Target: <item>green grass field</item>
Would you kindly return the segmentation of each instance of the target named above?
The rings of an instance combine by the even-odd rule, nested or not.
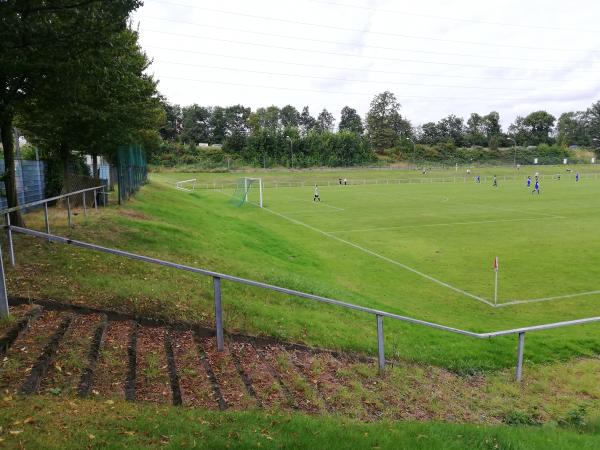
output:
[[[51,449],[118,448],[138,449],[147,448],[209,448],[213,449],[242,448],[292,449],[301,448],[354,449],[479,449],[484,450],[507,449],[595,449],[600,445],[597,422],[587,424],[583,427],[531,426],[488,426],[465,424],[402,422],[380,421],[372,424],[336,417],[309,416],[300,414],[256,411],[240,412],[209,412],[197,409],[188,409],[122,402],[51,398],[47,396],[36,396],[22,399],[5,398],[0,409],[0,445],[4,448],[46,448]]]
[[[499,174],[500,187],[494,189],[488,179],[479,184],[463,180],[464,173],[449,170],[422,174],[415,171],[277,171],[237,174],[198,174],[167,172],[150,175],[151,182],[124,208],[103,211],[100,216],[80,221],[72,236],[143,253],[473,331],[484,332],[599,315],[598,275],[596,230],[600,224],[596,195],[600,185],[594,166],[578,168],[585,175],[578,184],[562,167],[522,168],[518,173],[506,167],[472,171],[471,176]],[[100,304],[120,304],[137,311],[157,310],[159,315],[195,320],[211,321],[211,281],[133,263],[128,265],[126,279],[118,267],[123,261],[78,250],[50,248],[42,259],[43,272],[69,270],[69,280],[62,284],[28,283],[15,276],[13,286],[56,297],[70,297]],[[224,283],[225,324],[228,329],[271,336],[320,346],[374,353],[376,341],[374,317],[260,290]],[[391,320],[385,320],[387,354],[466,371],[494,369],[514,366],[516,337],[482,341]],[[529,334],[526,341],[525,361],[543,362],[597,353],[600,348],[599,325],[588,325]],[[199,189],[190,194],[173,189],[176,181],[196,177],[199,183],[227,185],[241,176],[261,176],[269,186],[290,181],[306,183],[303,187],[266,187],[264,209],[249,204],[237,208],[229,199],[234,188]],[[537,169],[544,176],[541,183],[542,195],[534,195],[524,186],[523,177]],[[494,275],[491,264],[496,254],[500,259],[498,308],[492,308]],[[376,184],[336,186],[338,176],[354,180],[381,180]],[[321,185],[321,204],[312,202],[312,186],[315,181]],[[30,216],[29,223],[41,228],[39,213]],[[35,251],[17,242],[17,253]],[[63,257],[68,254],[76,257],[76,264]],[[102,270],[88,271],[97,265],[103,260]],[[546,301],[529,301],[550,297],[565,297]],[[443,177],[453,182],[428,182]],[[54,226],[54,231],[65,234],[66,229]],[[561,172],[561,181],[550,177]]]

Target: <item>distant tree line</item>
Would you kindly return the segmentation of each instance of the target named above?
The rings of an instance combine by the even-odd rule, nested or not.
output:
[[[164,142],[153,151],[152,160],[156,163],[170,165],[195,162],[204,158],[220,164],[224,158],[234,158],[249,164],[260,166],[284,165],[300,167],[316,165],[350,165],[370,163],[385,155],[395,155],[399,159],[419,158],[423,160],[490,159],[498,157],[493,151],[504,147],[545,145],[564,148],[572,145],[596,148],[600,146],[600,101],[585,111],[566,112],[557,119],[546,111],[535,111],[524,117],[519,116],[504,132],[501,125],[499,112],[493,111],[483,115],[472,113],[465,123],[463,118],[453,115],[415,127],[400,113],[401,106],[393,93],[386,91],[375,96],[364,119],[350,105],[341,109],[337,128],[334,115],[324,108],[315,118],[306,105],[301,112],[291,105],[262,107],[255,110],[239,105],[225,107],[192,105],[183,107],[164,102],[166,121],[160,132]],[[460,152],[456,149],[487,148],[488,152]],[[201,143],[222,146],[222,150],[197,147]],[[557,158],[563,150],[555,150]]]

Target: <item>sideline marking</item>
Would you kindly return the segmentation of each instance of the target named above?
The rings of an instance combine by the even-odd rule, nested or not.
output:
[[[397,261],[360,246],[352,242],[343,239],[305,223],[282,214],[265,207],[262,208],[262,209],[291,222],[300,225],[318,233],[326,236],[362,251],[373,256],[400,267],[406,270],[416,274],[438,284],[474,299],[491,306],[495,306],[491,302],[483,298],[449,284]]]
[[[264,206],[262,209],[291,222],[307,228],[362,251],[366,253],[410,271],[431,281],[486,304],[493,308],[497,308],[515,305],[540,302],[556,300],[598,294],[600,294],[600,290],[582,292],[580,293],[541,298],[517,300],[495,304],[483,298],[449,284],[417,270],[411,267],[377,253],[334,235],[333,232],[326,232],[317,228],[272,210]],[[233,196],[217,188],[216,191],[228,197]],[[548,217],[559,219],[563,219],[566,217],[548,215]],[[513,219],[516,220],[538,220],[536,219]],[[258,207],[258,205],[254,204],[253,205]]]
[[[600,290],[593,291],[589,291],[578,293],[559,296],[554,296],[550,297],[529,299],[521,300],[514,300],[506,302],[499,303],[496,307],[501,307],[514,305],[521,304],[534,303],[555,300],[561,299],[572,298],[597,294],[600,294]]]
[[[537,221],[541,219],[537,218],[519,218],[517,219],[509,219],[489,220],[481,221],[459,222],[415,225],[410,225],[391,227],[372,228],[366,229],[343,230],[329,231],[328,233],[336,234],[345,233],[360,232],[379,231],[399,229],[412,228],[432,227],[445,226],[461,225],[484,224],[500,223],[505,222],[528,221]],[[564,217],[555,216],[554,219],[561,219]]]

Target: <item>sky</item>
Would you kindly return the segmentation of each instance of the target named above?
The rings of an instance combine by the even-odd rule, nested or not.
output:
[[[153,62],[148,71],[159,80],[159,90],[172,103],[228,106],[240,103],[251,108],[292,105],[301,110],[306,104],[315,118],[324,107],[334,114],[337,123],[341,109],[346,105],[355,108],[363,119],[375,94],[388,90],[394,93],[401,104],[401,113],[416,126],[452,114],[468,118],[473,111],[482,114],[498,110],[504,129],[518,116],[542,109],[558,117],[562,112],[584,110],[600,98],[600,1],[508,0],[495,2],[467,0],[422,0],[418,2],[375,0],[263,0],[241,1],[145,0],[145,4],[132,17],[133,25],[139,29],[141,45]]]

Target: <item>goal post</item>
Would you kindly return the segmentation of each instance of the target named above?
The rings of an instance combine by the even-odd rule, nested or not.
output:
[[[190,192],[194,191],[195,190],[197,178],[193,178],[193,179],[178,181],[175,185],[176,189],[183,191]]]
[[[256,178],[246,177],[237,181],[234,193],[232,197],[237,206],[241,206],[245,203],[252,203],[261,208],[263,207],[263,184],[261,178]]]

